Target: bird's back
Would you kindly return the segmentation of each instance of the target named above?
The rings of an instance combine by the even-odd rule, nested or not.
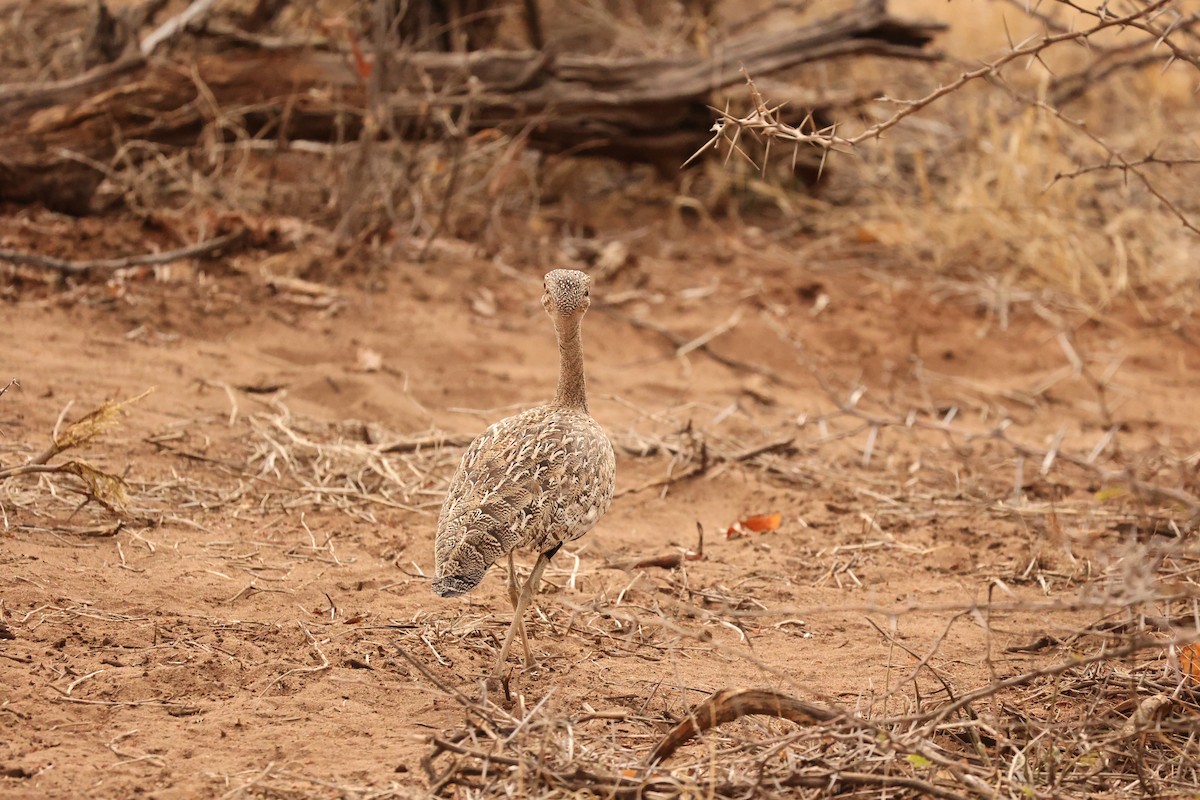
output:
[[[435,546],[435,592],[443,597],[461,594],[475,587],[496,560],[517,547],[543,553],[586,533],[605,512],[612,498],[615,479],[615,456],[608,437],[586,411],[544,405],[497,422],[481,434],[468,449],[451,484],[440,515]]]

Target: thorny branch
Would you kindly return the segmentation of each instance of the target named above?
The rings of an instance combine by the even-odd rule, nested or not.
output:
[[[1146,46],[1165,46],[1171,55],[1158,58],[1164,69],[1177,59],[1200,69],[1200,51],[1193,52],[1175,42],[1173,37],[1190,33],[1200,21],[1200,11],[1185,15],[1174,8],[1176,0],[1155,0],[1121,15],[1114,15],[1106,2],[1097,9],[1089,9],[1067,0],[1057,2],[1096,21],[1090,26],[1079,30],[1051,24],[1050,18],[1039,12],[1031,12],[1046,25],[1047,31],[1011,44],[1007,53],[978,67],[963,71],[957,78],[912,101],[883,96],[880,101],[900,106],[892,115],[852,136],[838,136],[836,124],[818,129],[810,113],[797,126],[783,122],[780,105],[769,105],[750,75],[746,75],[752,106],[750,113],[740,117],[721,109],[710,140],[687,160],[689,164],[707,150],[728,146],[727,158],[735,152],[759,167],[740,145],[744,132],[766,143],[761,169],[765,169],[773,143],[793,146],[793,168],[802,144],[822,149],[821,171],[831,151],[849,152],[869,140],[876,140],[906,119],[972,83],[981,79],[1006,86],[1002,74],[1005,67],[1020,59],[1042,62],[1045,51],[1066,42],[1092,47],[1092,38],[1103,31],[1134,29],[1147,34]],[[1200,235],[1200,225],[1155,186],[1142,168],[1150,165],[1193,166],[1200,164],[1200,157],[1163,158],[1152,152],[1141,158],[1128,157],[1089,128],[1087,124],[1068,115],[1050,101],[1023,97],[1008,89],[1028,106],[1045,111],[1104,150],[1109,157],[1106,164],[1086,166],[1055,176],[1055,181],[1105,169],[1118,169],[1136,176],[1188,231]],[[1110,76],[1123,65],[1120,57],[1104,67],[1103,76]],[[1125,60],[1135,65],[1145,63],[1145,58],[1129,49]],[[1092,85],[1098,76],[1085,74],[1073,81],[1080,86]],[[1155,24],[1162,16],[1171,18],[1166,26]]]

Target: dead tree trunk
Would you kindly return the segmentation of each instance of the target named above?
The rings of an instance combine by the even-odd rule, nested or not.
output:
[[[707,139],[711,113],[706,107],[712,92],[742,81],[741,67],[756,77],[813,61],[867,55],[923,59],[937,58],[925,49],[940,25],[895,19],[877,2],[810,25],[767,32],[756,31],[725,41],[713,56],[612,58],[549,55],[538,51],[419,52],[395,56],[384,109],[395,118],[395,130],[419,130],[443,109],[454,116],[469,106],[472,129],[529,130],[533,144],[547,150],[585,151],[644,161],[682,161]],[[235,125],[252,135],[289,139],[331,140],[358,134],[367,97],[363,70],[343,54],[302,49],[273,50],[244,48],[199,57],[190,65],[130,56],[72,80],[52,85],[0,85],[0,201],[42,204],[71,213],[84,213],[103,174],[90,164],[107,164],[121,141],[142,140],[165,146],[192,147],[209,124]]]

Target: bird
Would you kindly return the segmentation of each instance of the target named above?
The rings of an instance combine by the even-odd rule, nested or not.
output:
[[[527,669],[535,664],[522,618],[552,557],[564,545],[588,533],[609,508],[614,493],[616,466],[612,442],[589,412],[585,386],[581,332],[582,319],[590,305],[591,277],[582,271],[556,268],[545,275],[542,305],[552,321],[558,345],[559,367],[556,393],[552,401],[493,423],[469,445],[451,482],[439,516],[435,542],[435,573],[431,589],[440,597],[462,596],[479,585],[488,569],[502,557],[507,556],[508,592],[514,614],[498,656],[494,674],[502,676],[515,633],[519,631]],[[538,553],[528,580],[518,587],[513,555],[518,549]]]

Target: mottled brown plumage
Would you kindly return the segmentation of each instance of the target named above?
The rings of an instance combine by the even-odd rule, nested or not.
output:
[[[546,275],[543,305],[554,322],[560,353],[559,385],[553,402],[494,423],[469,446],[451,483],[439,519],[435,548],[434,593],[444,597],[464,594],[479,584],[489,567],[505,555],[509,560],[509,593],[516,613],[500,654],[498,671],[503,664],[515,630],[520,630],[528,664],[531,660],[522,619],[524,609],[535,591],[545,566],[561,545],[585,534],[605,512],[611,500],[615,481],[615,455],[606,434],[589,414],[586,399],[580,326],[589,304],[590,277],[580,271],[556,269]],[[526,585],[518,593],[511,558],[516,548],[540,554]]]

